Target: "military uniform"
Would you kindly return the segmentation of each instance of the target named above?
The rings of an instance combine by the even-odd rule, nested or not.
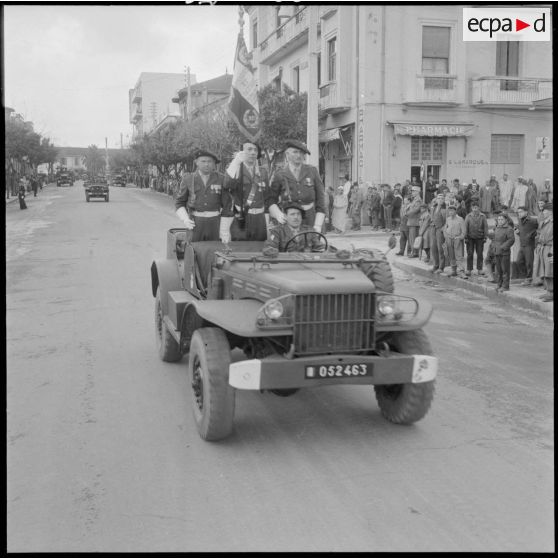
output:
[[[235,217],[230,227],[232,240],[267,240],[267,231],[265,215],[266,209],[265,203],[269,190],[269,177],[266,169],[257,165],[251,168],[242,163],[239,175],[235,179],[226,174],[225,187],[230,194],[230,203],[223,211],[223,217]]]
[[[185,174],[181,181],[179,193],[176,199],[175,208],[178,209],[184,207],[195,223],[192,237],[192,241],[213,240],[219,240],[219,227],[222,208],[232,206],[231,195],[224,187],[225,179],[224,175],[216,171],[210,172],[206,185],[199,171],[192,173]]]
[[[312,228],[303,224],[297,232],[286,223],[274,227],[270,229],[269,234],[264,246],[264,250],[271,247],[276,249],[280,252],[284,252],[287,244],[296,234],[303,232],[310,231],[306,236],[301,235],[293,242],[289,246],[288,252],[302,252],[305,247],[305,240],[309,247],[314,249],[324,245],[320,242],[320,238]]]
[[[274,204],[280,204],[287,201],[291,201],[299,203],[305,211],[305,217],[302,224],[313,226],[315,221],[316,212],[326,214],[325,194],[325,190],[316,167],[302,163],[298,179],[293,173],[288,164],[284,168],[276,171],[271,184],[269,196],[266,203],[267,207]]]

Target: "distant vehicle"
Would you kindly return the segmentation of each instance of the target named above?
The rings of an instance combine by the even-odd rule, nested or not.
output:
[[[104,198],[106,202],[109,202],[109,186],[106,179],[97,177],[86,184],[85,187],[85,194],[86,202],[89,202],[91,198]]]
[[[64,173],[60,173],[57,179],[57,187],[73,186],[74,181],[73,180],[70,174],[66,172],[62,172]]]
[[[116,174],[113,179],[113,185],[116,186],[125,187],[126,185],[126,178],[124,174]]]

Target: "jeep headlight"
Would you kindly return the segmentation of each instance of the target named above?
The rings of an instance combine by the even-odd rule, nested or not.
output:
[[[283,314],[284,310],[282,303],[278,300],[270,300],[265,306],[264,304],[263,310],[267,317],[272,320],[276,320],[280,318]]]
[[[413,319],[417,313],[418,309],[418,303],[414,298],[397,295],[380,295],[377,296],[376,305],[378,323],[383,324],[407,321]]]
[[[292,317],[294,312],[294,295],[285,295],[280,297],[268,300],[258,311],[256,321],[258,327],[269,328],[278,328],[291,326],[293,325],[293,321]]]

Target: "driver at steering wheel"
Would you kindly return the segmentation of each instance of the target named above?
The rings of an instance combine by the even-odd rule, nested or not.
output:
[[[286,202],[283,206],[283,210],[286,217],[286,223],[274,227],[270,229],[262,253],[266,256],[271,256],[275,255],[279,252],[299,252],[323,249],[324,245],[320,240],[320,235],[317,234],[312,227],[302,224],[305,212],[301,205],[295,202]]]

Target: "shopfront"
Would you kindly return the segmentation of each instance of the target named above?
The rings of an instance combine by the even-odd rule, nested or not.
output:
[[[343,127],[320,131],[319,135],[320,149],[319,169],[324,181],[325,187],[336,187],[338,184],[338,177],[348,175],[350,180],[355,180],[353,169],[353,133],[354,127],[351,125]]]

